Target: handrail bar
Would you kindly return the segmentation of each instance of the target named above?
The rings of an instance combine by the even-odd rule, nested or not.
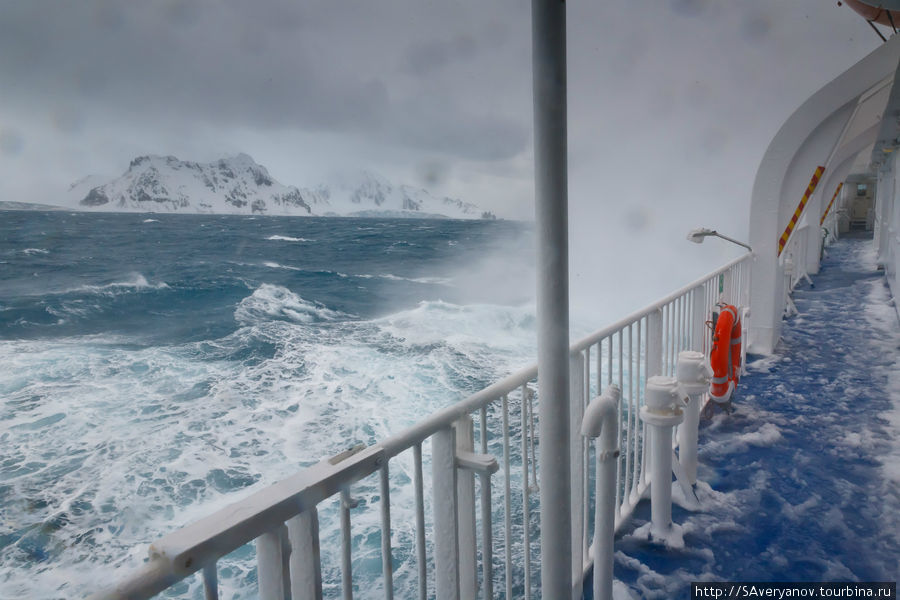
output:
[[[106,592],[91,596],[92,600],[127,598],[133,595],[145,597],[161,592],[172,584],[256,538],[263,532],[274,530],[290,519],[310,509],[352,483],[376,471],[385,459],[383,451],[377,444],[363,449],[339,462],[329,459],[325,459],[298,472],[288,478],[268,486],[195,522],[169,533],[150,545],[149,562],[142,566],[137,573]]]
[[[611,325],[605,327],[573,343],[570,348],[570,354],[580,352],[621,329],[631,323],[635,322],[675,300],[701,285],[712,278],[722,274],[734,266],[753,256],[754,252],[747,252],[713,271],[682,287],[650,305],[631,314]]]

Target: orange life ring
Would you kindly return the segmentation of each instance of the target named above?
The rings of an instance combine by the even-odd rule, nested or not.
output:
[[[741,368],[741,347],[742,337],[741,322],[738,309],[731,305],[723,305],[716,324],[713,337],[713,344],[710,354],[710,365],[714,373],[710,386],[710,396],[715,402],[723,403],[729,400],[738,382]]]

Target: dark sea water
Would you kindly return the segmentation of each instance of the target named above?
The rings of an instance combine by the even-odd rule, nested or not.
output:
[[[76,597],[110,583],[143,561],[149,543],[167,532],[316,461],[358,443],[371,444],[533,360],[535,334],[530,226],[509,222],[16,212],[0,212],[0,599]],[[239,553],[223,562],[223,597],[244,597],[244,585],[253,579],[253,560]],[[404,492],[399,492],[395,520],[403,522]],[[323,538],[337,534],[323,524]]]

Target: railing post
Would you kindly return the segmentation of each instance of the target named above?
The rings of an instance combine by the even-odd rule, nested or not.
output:
[[[649,431],[651,457],[651,537],[666,540],[672,530],[671,503],[672,469],[672,439],[673,427],[681,423],[684,417],[680,408],[687,399],[674,377],[652,376],[646,382],[645,403],[640,412],[641,419],[647,424]]]
[[[204,592],[205,600],[219,600],[218,587],[217,569],[215,561],[212,563],[207,565],[203,568],[202,577],[204,584]]]
[[[499,469],[498,461],[492,455],[484,453],[475,453],[470,449],[465,449],[458,443],[457,458],[457,466],[462,474],[478,475],[481,483],[481,497],[483,544],[482,550],[484,593],[484,599],[493,598],[493,571],[492,567],[493,553],[493,546],[491,500],[491,475]],[[475,598],[477,591],[477,581],[473,572],[471,577],[472,581],[470,590],[461,585],[461,591],[464,598]],[[473,569],[476,565],[476,551],[474,539],[472,541]],[[472,532],[474,537],[474,496],[473,499],[473,527]],[[468,448],[472,448],[473,444],[467,443]],[[485,443],[482,448],[487,448]]]
[[[289,539],[292,550],[290,558],[291,590],[292,598],[321,600],[322,596],[322,585],[320,555],[318,517],[316,508],[312,508],[287,521]]]
[[[691,348],[705,354],[707,350],[706,341],[708,337],[706,323],[706,286],[702,285],[693,289],[691,293],[691,307],[692,321]]]
[[[598,600],[612,600],[613,566],[613,549],[615,529],[616,495],[616,464],[619,453],[617,442],[619,426],[617,416],[621,392],[617,386],[611,385],[602,395],[592,400],[587,408],[580,428],[582,436],[589,438],[598,438],[596,442],[595,518],[594,537],[592,546],[593,564],[593,599]]]
[[[476,516],[474,474],[471,470],[459,470],[457,474],[457,499],[459,542],[459,589],[461,598],[475,598],[477,594],[477,557],[476,534]],[[467,414],[454,424],[456,436],[456,454],[474,452],[473,421]]]
[[[435,588],[437,600],[460,600],[457,488],[457,475],[455,451],[455,428],[447,427],[435,433],[432,438],[432,463],[433,477]]]
[[[572,600],[580,600],[583,594],[584,540],[583,508],[582,504],[584,497],[584,480],[583,476],[584,464],[583,439],[578,435],[572,435],[570,441],[571,489],[571,518],[572,582]],[[580,430],[584,413],[585,384],[584,379],[584,357],[580,351],[570,355],[569,364],[570,405],[569,409],[570,421],[570,431],[576,432]]]
[[[258,580],[260,600],[283,600],[291,596],[285,594],[284,559],[284,541],[287,533],[285,525],[281,525],[274,530],[262,534],[257,540]]]
[[[648,327],[647,334],[646,359],[647,369],[646,374],[648,378],[657,375],[662,375],[663,333],[663,325],[662,310],[658,309],[648,314]]]

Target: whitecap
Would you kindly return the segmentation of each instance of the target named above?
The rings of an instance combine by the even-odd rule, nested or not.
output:
[[[399,281],[406,281],[416,283],[432,285],[442,285],[446,286],[450,285],[452,281],[450,278],[432,277],[420,277],[416,278],[399,276],[391,274],[380,274],[378,277],[390,280]]]
[[[318,303],[309,302],[287,288],[271,284],[262,284],[252,295],[242,300],[237,307],[234,314],[236,320],[243,324],[253,324],[261,321],[278,320],[300,323],[310,323],[318,321],[330,321],[349,316],[338,311],[333,311]]]
[[[28,248],[21,251],[23,254],[30,255],[42,254],[44,255],[49,254],[49,250],[40,248]]]
[[[282,264],[270,261],[263,262],[263,266],[270,268],[277,269],[282,269],[298,271],[302,271],[303,269],[286,265],[282,265]]]
[[[143,220],[143,223],[147,223],[160,222],[156,219],[147,219]]]
[[[133,273],[131,279],[100,285],[85,285],[65,291],[61,293],[83,292],[87,292],[107,294],[112,294],[137,290],[154,289],[167,289],[170,287],[164,282],[150,283],[142,273]]]
[[[272,235],[268,237],[265,240],[276,241],[301,242],[312,242],[316,240],[304,238],[300,238],[281,235]]]

